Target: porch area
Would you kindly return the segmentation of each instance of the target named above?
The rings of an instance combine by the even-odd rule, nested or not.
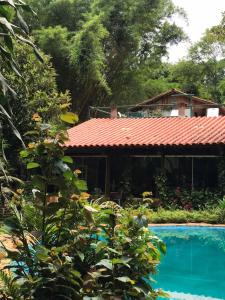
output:
[[[81,178],[87,182],[89,193],[97,198],[103,195],[112,200],[116,200],[122,205],[131,198],[141,198],[143,193],[147,191],[152,193],[152,198],[160,198],[160,184],[157,179],[163,174],[166,187],[171,193],[171,197],[180,191],[190,193],[194,191],[216,193],[220,190],[221,193],[223,189],[221,178],[221,170],[224,165],[224,157],[217,155],[157,155],[137,154],[129,155],[121,152],[116,154],[94,156],[80,155],[73,156],[77,168],[81,170]]]
[[[69,130],[68,154],[74,157],[75,164],[81,171],[81,178],[87,181],[89,192],[96,197],[103,195],[122,204],[133,197],[141,198],[143,192],[151,192],[153,198],[162,198],[162,185],[167,196],[166,201],[172,201],[174,197],[179,202],[179,193],[186,194],[186,199],[195,192],[200,196],[211,197],[215,194],[225,195],[225,117],[212,118],[208,117],[200,118],[165,118],[129,119],[93,119],[83,123]]]

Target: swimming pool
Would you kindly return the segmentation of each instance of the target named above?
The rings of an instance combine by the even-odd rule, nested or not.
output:
[[[170,296],[170,299],[189,300],[216,300],[221,299],[225,300],[225,228],[217,227],[166,226],[160,227],[154,226],[149,228],[158,235],[167,245],[167,253],[158,267],[159,271],[155,278],[157,282],[156,286],[160,287],[165,291],[169,292]]]

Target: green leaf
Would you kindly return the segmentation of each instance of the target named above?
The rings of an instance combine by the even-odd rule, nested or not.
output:
[[[13,29],[12,24],[9,22],[8,21],[6,18],[2,17],[0,17],[0,27],[5,28],[13,35],[15,35]]]
[[[166,254],[166,246],[161,240],[159,243],[159,247],[160,251],[164,254]]]
[[[29,34],[29,30],[28,26],[21,15],[18,10],[16,11],[17,17],[18,19],[22,29],[24,30],[26,34]]]
[[[0,5],[0,15],[4,17],[9,21],[12,19],[13,11],[14,10],[10,9],[11,8],[3,5]],[[2,4],[2,0],[0,3]]]
[[[69,156],[64,156],[62,159],[63,162],[72,164],[73,163],[73,159]]]
[[[14,134],[21,142],[24,148],[25,148],[25,146],[22,138],[19,132],[13,123],[11,118],[10,116],[3,106],[0,103],[0,110],[4,116],[6,120],[9,124]],[[1,80],[1,73],[0,75],[0,82]],[[9,85],[7,88],[9,89]]]
[[[118,258],[113,258],[112,261],[113,265],[117,264],[121,264],[127,266],[129,269],[130,267],[130,266],[125,260]]]
[[[48,250],[48,249],[41,245],[37,245],[35,249],[36,255],[36,257],[40,260],[45,262],[46,261],[49,259]]]
[[[68,170],[64,172],[63,175],[65,179],[69,181],[73,179],[73,174],[71,170]]]
[[[122,276],[124,277],[116,277],[117,280],[122,282],[127,283],[135,284],[135,281],[130,278],[126,276]]]
[[[15,5],[13,0],[4,0],[6,1],[2,0],[0,2],[1,5],[9,5],[13,7],[14,9],[15,7]]]
[[[27,165],[27,169],[31,169],[38,168],[40,165],[38,163],[34,162],[29,162]]]
[[[32,131],[28,131],[23,135],[26,136],[33,135],[37,135],[40,133],[36,130],[30,130]]]
[[[46,178],[43,177],[39,175],[36,175],[32,177],[32,183],[33,187],[37,188],[38,190],[43,191],[45,189],[46,181],[47,181]]]
[[[65,122],[70,124],[74,124],[74,123],[78,122],[78,116],[75,114],[71,112],[67,112],[66,114],[62,114],[60,115],[60,119]]]
[[[85,257],[83,253],[77,250],[76,252],[82,262],[83,262]]]
[[[119,252],[116,250],[112,248],[108,247],[106,248],[111,252],[116,254],[121,255],[121,252]]]
[[[86,210],[89,212],[94,213],[94,212],[98,212],[99,211],[91,206],[89,206],[85,205],[84,208]]]
[[[100,241],[99,241],[96,246],[96,253],[98,253],[107,246],[106,242]]]
[[[22,42],[27,44],[31,46],[33,49],[34,53],[40,62],[44,63],[44,61],[42,57],[39,52],[35,46],[31,41],[31,40],[26,39],[22,36],[17,34],[16,37],[18,39]]]
[[[37,15],[28,4],[27,4],[22,1],[20,1],[20,2],[15,4],[16,7],[18,8],[22,8],[23,10],[33,14],[33,15],[37,16]]]
[[[87,185],[85,181],[83,180],[77,180],[74,182],[76,187],[79,191],[87,191],[88,189],[87,190]]]
[[[158,291],[158,296],[169,299],[170,295],[169,297],[169,294],[160,289]]]
[[[42,123],[44,124],[40,124],[40,130],[43,131],[49,130],[51,127],[51,125],[46,123]]]
[[[29,156],[29,152],[27,150],[24,150],[20,151],[20,156],[21,158],[25,158]]]
[[[110,270],[114,269],[113,268],[113,265],[111,261],[112,260],[107,259],[103,259],[98,263],[97,262],[96,266],[103,266]]]

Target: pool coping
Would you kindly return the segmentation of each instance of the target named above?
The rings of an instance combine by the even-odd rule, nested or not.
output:
[[[202,223],[149,223],[148,226],[155,226],[153,227],[159,226],[157,227],[164,226],[190,226],[194,227],[196,226],[200,227],[198,226],[205,227],[224,227],[225,229],[225,224],[218,224]]]

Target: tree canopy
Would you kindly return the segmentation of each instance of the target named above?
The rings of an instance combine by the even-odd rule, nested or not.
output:
[[[47,53],[51,55],[58,74],[58,83],[61,90],[69,89],[72,95],[73,103],[73,108],[78,110],[81,116],[85,116],[89,105],[108,105],[112,102],[117,103],[132,103],[137,100],[137,90],[143,98],[149,96],[149,89],[144,82],[151,79],[151,70],[160,64],[161,58],[167,54],[168,45],[177,43],[185,37],[182,30],[171,21],[175,13],[182,13],[168,0],[153,1],[145,0],[126,0],[122,1],[114,0],[105,1],[101,0],[67,0],[37,1],[30,0],[30,3],[40,16],[40,23],[33,22],[34,35],[39,46]]]
[[[189,92],[201,97],[212,100],[219,103],[224,103],[225,97],[225,36],[224,32],[225,16],[224,13],[219,24],[208,29],[200,40],[197,42],[190,48],[186,59],[184,59],[173,65],[167,65],[167,72],[165,75],[164,80],[171,84],[176,84],[181,89],[187,92]]]

